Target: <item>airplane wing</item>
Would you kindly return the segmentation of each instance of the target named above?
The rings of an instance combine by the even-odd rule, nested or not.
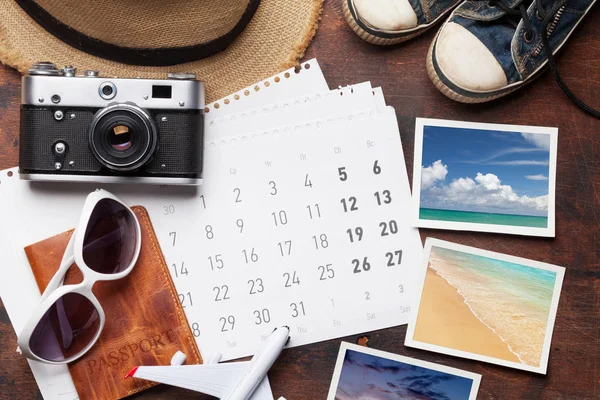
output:
[[[238,383],[249,366],[249,362],[237,362],[233,363],[191,365],[173,366],[140,366],[130,372],[128,376],[139,378],[166,384],[200,392],[220,398],[224,396]],[[273,399],[268,382],[266,384],[269,391],[269,397],[256,397],[260,389],[265,386],[266,379],[263,380],[253,395],[252,400]]]
[[[268,378],[269,377],[265,376],[253,394],[250,400],[274,400],[274,399]]]

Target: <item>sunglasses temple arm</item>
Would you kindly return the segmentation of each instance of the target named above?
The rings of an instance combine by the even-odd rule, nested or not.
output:
[[[75,231],[73,233],[64,254],[59,268],[51,280],[48,284],[42,295],[41,301],[43,301],[54,291],[63,284],[66,273],[70,267],[74,262],[74,251],[73,249],[74,245]]]

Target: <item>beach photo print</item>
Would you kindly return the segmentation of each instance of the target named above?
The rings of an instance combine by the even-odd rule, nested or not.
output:
[[[398,400],[402,399],[411,400],[475,400],[477,395],[482,375],[373,349],[345,342],[342,342],[338,356],[327,400]]]
[[[477,123],[417,118],[415,132],[415,146],[413,180],[413,201],[412,224],[416,227],[501,233],[549,237],[555,237],[555,199],[556,157],[558,132],[556,128]]]
[[[546,373],[551,340],[565,269],[553,265],[460,245],[435,239],[427,238],[424,251],[424,263],[421,268],[417,291],[421,293],[415,312],[408,327],[405,342],[406,346],[492,363],[542,374]]]

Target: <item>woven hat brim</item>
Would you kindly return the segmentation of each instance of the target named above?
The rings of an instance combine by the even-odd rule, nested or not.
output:
[[[263,0],[249,24],[236,40],[225,50],[213,56],[197,61],[165,67],[139,66],[122,64],[96,57],[71,47],[50,34],[34,21],[13,0],[0,0],[0,61],[5,64],[25,73],[32,64],[39,61],[51,61],[60,66],[72,65],[81,70],[89,69],[101,71],[101,76],[120,77],[164,78],[168,72],[195,72],[199,79],[206,83],[206,102],[211,102],[292,66],[302,57],[316,30],[322,7],[322,0]]]

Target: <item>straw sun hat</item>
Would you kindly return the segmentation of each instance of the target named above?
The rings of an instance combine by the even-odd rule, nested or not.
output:
[[[168,72],[194,72],[207,86],[206,99],[210,102],[292,66],[302,57],[307,46],[314,35],[321,10],[322,0],[100,0],[91,1],[70,0],[0,0],[0,61],[24,73],[34,62],[51,61],[59,66],[72,65],[80,70],[99,70],[101,75],[120,77],[165,78]]]

